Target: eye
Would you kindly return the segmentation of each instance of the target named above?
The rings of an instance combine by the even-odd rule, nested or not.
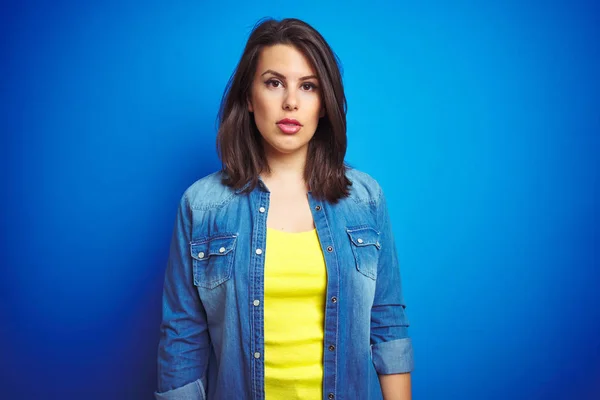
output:
[[[267,87],[269,87],[278,88],[281,84],[281,82],[277,80],[274,79],[270,79],[265,82],[265,83]]]
[[[317,86],[315,84],[311,83],[303,83],[302,86],[303,89],[307,91],[312,91],[317,89]]]

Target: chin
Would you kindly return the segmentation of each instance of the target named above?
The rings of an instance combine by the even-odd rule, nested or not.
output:
[[[273,147],[274,151],[280,154],[290,155],[300,151],[302,150],[304,146],[299,146],[301,147],[292,147],[294,148],[288,147]]]
[[[269,143],[270,147],[275,151],[282,154],[292,154],[296,152],[304,149],[308,145],[308,141],[298,140],[301,138],[289,137],[284,140],[277,140]]]

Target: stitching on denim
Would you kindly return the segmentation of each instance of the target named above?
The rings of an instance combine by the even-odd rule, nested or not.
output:
[[[216,202],[203,204],[191,206],[192,210],[202,211],[206,211],[214,209],[219,209],[221,208],[231,201],[236,195],[235,193],[230,193],[227,197],[219,202]]]
[[[209,289],[213,289],[231,278],[232,272],[232,267],[234,256],[232,253],[236,246],[237,242],[237,234],[223,232],[215,235],[194,240],[189,243],[190,249],[190,253],[193,263],[193,277],[194,285]],[[207,256],[201,259],[195,256],[195,251],[193,251],[194,246],[203,245],[217,239],[233,239],[226,245],[230,248],[224,254],[214,253],[212,256],[223,257],[228,256],[230,259],[226,267],[230,270],[228,275],[211,282],[202,282],[197,278],[196,271],[199,267],[197,264],[207,262],[211,257],[211,254],[207,254]]]
[[[337,316],[336,321],[336,333],[335,338],[336,340],[335,345],[337,350],[334,354],[335,360],[335,365],[338,366],[338,358],[339,349],[338,345],[339,333],[339,311],[336,311]],[[337,272],[337,277],[338,297],[340,292],[340,274],[339,261],[338,257],[339,249],[334,248],[335,252],[335,257]],[[331,234],[331,229],[327,217],[327,213],[323,207],[324,218],[329,234],[330,238],[333,239],[333,237]],[[337,367],[334,371],[335,375],[334,382],[334,388],[333,392],[337,394]]]

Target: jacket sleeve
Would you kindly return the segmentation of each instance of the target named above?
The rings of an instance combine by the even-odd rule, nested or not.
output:
[[[185,193],[181,199],[177,214],[171,241],[168,261],[164,281],[162,301],[162,321],[160,327],[160,340],[158,348],[158,390],[155,394],[156,399],[177,400],[205,400],[206,380],[205,376],[210,350],[210,342],[207,326],[206,314],[193,281],[193,266],[190,248],[192,225],[192,213]]]
[[[374,301],[371,312],[371,347],[374,366],[378,374],[385,374],[406,373],[413,370],[413,350],[411,340],[408,334],[409,323],[405,313],[405,305],[402,292],[400,271],[394,237],[384,194],[381,190],[377,204],[377,216],[380,235],[380,247],[376,287]]]

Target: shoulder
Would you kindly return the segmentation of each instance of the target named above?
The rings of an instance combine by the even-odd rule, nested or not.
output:
[[[223,205],[233,198],[235,191],[222,183],[222,171],[217,171],[197,180],[186,189],[183,196],[188,203],[191,209],[204,210],[213,208],[217,208]]]
[[[347,177],[352,183],[349,198],[359,203],[369,203],[374,204],[378,203],[382,195],[382,190],[378,182],[368,174],[359,170],[350,167],[346,172]]]

